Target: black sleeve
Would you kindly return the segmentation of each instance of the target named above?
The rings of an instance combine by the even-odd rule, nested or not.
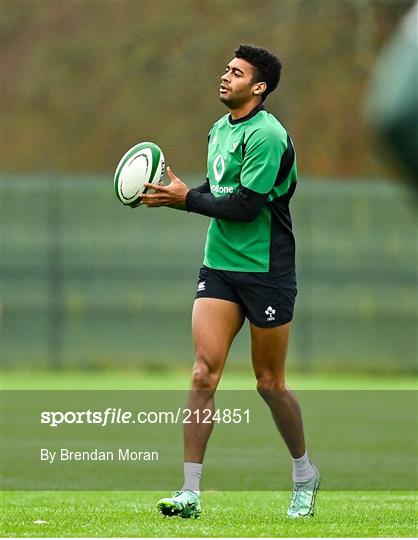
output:
[[[193,189],[188,192],[186,199],[186,210],[192,212],[211,217],[233,221],[251,222],[258,216],[267,199],[268,194],[261,194],[242,186],[235,192],[226,196],[215,197],[212,193],[200,192]]]
[[[191,188],[192,190],[197,192],[200,193],[210,193],[210,188],[208,179],[206,178],[205,182],[198,186]]]

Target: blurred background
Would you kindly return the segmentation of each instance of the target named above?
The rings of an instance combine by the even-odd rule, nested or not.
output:
[[[416,206],[410,182],[415,173],[380,139],[375,117],[387,83],[393,97],[393,68],[381,69],[377,92],[375,71],[414,2],[406,1],[178,1],[16,1],[2,2],[2,262],[2,360],[6,369],[166,369],[192,365],[190,315],[209,219],[169,209],[123,208],[114,195],[113,174],[120,157],[133,145],[147,139],[160,145],[172,170],[192,187],[205,179],[207,133],[214,122],[227,111],[216,97],[220,75],[240,42],[263,46],[275,51],[283,63],[282,81],[265,105],[289,130],[298,154],[299,184],[291,206],[297,245],[298,296],[288,359],[290,372],[342,372],[410,374],[416,371]],[[244,328],[233,346],[227,369],[251,371],[248,328]],[[400,87],[416,95],[416,85],[396,75]]]

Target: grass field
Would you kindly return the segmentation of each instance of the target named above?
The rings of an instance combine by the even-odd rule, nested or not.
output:
[[[188,388],[190,380],[190,370],[133,371],[75,371],[11,371],[2,372],[2,388],[12,390],[122,390],[144,389],[151,390],[179,390]],[[327,374],[319,373],[292,373],[287,376],[288,383],[294,390],[413,390],[418,388],[418,382],[416,377],[412,375],[389,375],[338,373]],[[229,390],[255,390],[255,380],[253,374],[249,371],[230,371],[226,366],[218,389]]]
[[[167,495],[162,492],[25,492],[3,492],[2,499],[2,537],[234,537],[414,537],[417,533],[417,498],[415,492],[357,492],[321,491],[318,497],[317,512],[314,518],[302,521],[290,521],[284,518],[290,494],[286,492],[202,492],[202,518],[191,521],[176,518],[164,518],[157,513],[155,504],[159,497]],[[2,389],[180,389],[188,387],[189,374],[183,371],[126,373],[104,372],[3,372]],[[290,375],[290,384],[297,389],[416,389],[416,380],[412,377],[317,375]],[[226,372],[222,384],[222,389],[253,389],[254,383],[251,374]]]
[[[197,520],[184,520],[180,518],[165,518],[156,513],[155,504],[159,497],[165,495],[158,492],[34,492],[22,493],[7,493],[3,502],[4,536],[99,537],[194,537],[279,537],[283,536],[298,537],[361,537],[365,536],[382,537],[412,537],[416,535],[416,500],[412,494],[403,493],[347,492],[322,492],[318,497],[317,514],[314,518],[303,521],[290,521],[284,517],[290,494],[281,492],[230,492],[202,494],[202,517]],[[33,524],[37,520],[47,521],[45,524]]]

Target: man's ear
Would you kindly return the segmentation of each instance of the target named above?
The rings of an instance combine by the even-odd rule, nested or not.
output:
[[[267,87],[267,84],[264,82],[259,82],[254,85],[253,92],[256,95],[260,95],[264,93]]]

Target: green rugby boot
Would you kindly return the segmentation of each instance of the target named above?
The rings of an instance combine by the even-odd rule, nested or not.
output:
[[[312,479],[305,482],[294,482],[293,492],[290,504],[286,515],[291,518],[310,517],[314,516],[315,503],[316,495],[319,489],[321,478],[318,470],[315,466],[315,474]]]
[[[158,501],[157,506],[158,510],[165,516],[179,516],[183,518],[198,518],[201,513],[200,499],[198,494],[192,491],[184,490],[186,491],[175,491],[170,498],[164,498]]]

